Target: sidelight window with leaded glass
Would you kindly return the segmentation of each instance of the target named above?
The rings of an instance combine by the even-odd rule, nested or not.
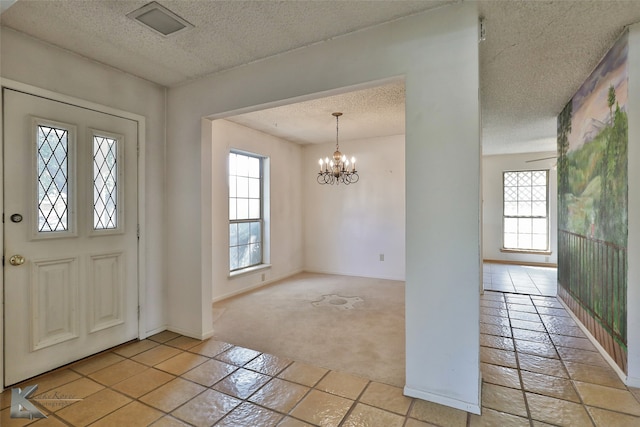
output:
[[[549,251],[549,237],[548,170],[532,170],[528,171],[503,171],[503,248],[507,250],[538,251]]]

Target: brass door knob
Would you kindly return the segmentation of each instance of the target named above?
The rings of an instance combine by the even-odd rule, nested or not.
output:
[[[21,255],[14,255],[12,256],[11,256],[9,261],[11,265],[18,266],[19,266],[25,263],[25,258]]]

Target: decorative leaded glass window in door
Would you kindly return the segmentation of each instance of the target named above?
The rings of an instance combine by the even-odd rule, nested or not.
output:
[[[36,200],[37,206],[35,218],[35,227],[36,235],[46,237],[48,233],[65,234],[73,229],[73,220],[70,214],[70,207],[73,200],[71,180],[73,176],[73,160],[74,150],[73,135],[76,129],[72,126],[34,119],[36,135],[36,147],[35,151],[36,163]]]
[[[118,205],[119,201],[118,192],[119,187],[118,176],[118,138],[95,134],[93,136],[93,230],[106,230],[118,228]]]

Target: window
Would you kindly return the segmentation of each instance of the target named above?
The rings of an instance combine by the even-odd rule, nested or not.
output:
[[[540,251],[549,251],[548,184],[548,170],[534,170],[532,171],[508,171],[503,173],[503,247],[507,250]]]
[[[229,237],[230,271],[232,272],[258,265],[263,263],[264,220],[263,213],[263,180],[264,158],[252,154],[236,152],[231,152],[229,156]]]

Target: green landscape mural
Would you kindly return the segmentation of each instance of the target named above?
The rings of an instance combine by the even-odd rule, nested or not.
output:
[[[627,112],[628,78],[627,54],[628,50],[628,37],[626,32],[619,39],[580,88],[558,117],[558,272],[559,285],[611,336],[625,350],[626,342],[627,200],[628,181],[627,176],[628,119]]]
[[[627,240],[627,164],[628,122],[626,110],[627,92],[627,42],[624,36],[611,50],[599,66],[567,105],[558,118],[558,136],[559,154],[558,165],[559,187],[559,229],[612,243],[626,248]]]

